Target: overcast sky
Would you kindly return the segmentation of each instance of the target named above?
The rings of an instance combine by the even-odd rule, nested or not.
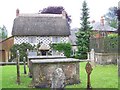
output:
[[[13,25],[13,21],[15,17],[16,13],[16,9],[19,8],[21,14],[22,13],[38,13],[39,10],[41,10],[46,7],[51,6],[63,6],[69,15],[71,15],[72,22],[71,25],[72,28],[79,27],[80,27],[80,20],[82,4],[83,0],[2,0],[0,3],[1,3],[0,8],[0,26],[5,25],[8,31],[8,36],[11,36],[12,27]],[[87,2],[90,14],[90,20],[100,21],[100,17],[104,15],[108,10],[109,7],[118,6],[118,1],[120,0],[86,0],[86,2]]]

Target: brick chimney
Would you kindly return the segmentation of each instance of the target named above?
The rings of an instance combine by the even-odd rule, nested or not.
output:
[[[16,9],[16,17],[19,16],[19,9]]]
[[[101,16],[100,22],[103,27],[104,25],[104,16]]]
[[[63,19],[66,19],[66,11],[64,9],[62,12]]]

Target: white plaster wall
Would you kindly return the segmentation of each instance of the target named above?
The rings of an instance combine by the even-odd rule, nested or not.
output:
[[[14,36],[14,44],[16,44],[27,43],[28,41],[28,37],[24,36]]]
[[[35,45],[39,43],[40,42],[41,42],[47,45],[53,42],[53,39],[51,38],[55,37],[59,37],[60,39],[58,40],[61,40],[57,43],[61,42],[64,43],[65,42],[69,42],[69,37],[63,36],[42,36],[44,37],[38,36],[14,36],[14,44],[28,43],[33,44],[31,45]],[[29,38],[33,37],[34,37],[34,41],[33,42],[35,43],[30,43],[30,42]]]

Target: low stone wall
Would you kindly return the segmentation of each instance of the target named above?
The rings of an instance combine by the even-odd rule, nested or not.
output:
[[[71,62],[50,62],[44,63],[46,62],[39,63],[41,60],[38,62],[36,59],[37,63],[33,63],[32,61],[32,83],[34,87],[41,87],[39,88],[44,87],[51,87],[52,79],[53,79],[53,75],[54,71],[58,68],[61,68],[63,70],[65,77],[65,85],[70,84],[75,84],[80,83],[79,74],[79,65],[78,61],[74,62],[75,61]],[[44,61],[43,59],[42,61]]]
[[[95,53],[95,62],[98,64],[103,64],[101,65],[108,64],[117,64],[118,56],[118,54],[116,53]]]

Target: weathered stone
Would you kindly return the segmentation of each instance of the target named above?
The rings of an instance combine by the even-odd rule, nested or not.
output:
[[[34,56],[30,55],[32,56],[28,56],[28,61],[29,65],[28,63],[29,70],[29,74],[28,72],[29,77],[33,78],[32,77],[32,71],[31,73],[32,68],[32,64],[30,60],[36,60],[49,59],[53,59],[66,58],[66,56]]]
[[[104,65],[105,64],[117,64],[118,57],[118,53],[95,53],[94,49],[90,49],[92,50],[86,54],[88,55],[88,60],[90,60],[93,67],[94,65],[95,67],[95,63]]]
[[[117,64],[118,54],[119,53],[95,53],[95,62],[98,64],[103,64],[101,65],[108,64]]]
[[[61,68],[57,68],[53,73],[52,75],[51,86],[52,90],[56,89],[57,88],[64,88],[65,86],[65,75],[62,69]]]
[[[67,59],[51,59],[35,60],[31,60],[32,64],[32,69],[31,67],[32,71],[31,70],[32,74],[32,82],[35,87],[40,87],[44,86],[45,87],[51,87],[52,83],[53,77],[54,74],[53,74],[56,70],[56,68],[61,68],[63,70],[65,77],[65,85],[70,84],[76,84],[80,82],[79,77],[79,60],[75,59],[69,59],[65,58]]]

